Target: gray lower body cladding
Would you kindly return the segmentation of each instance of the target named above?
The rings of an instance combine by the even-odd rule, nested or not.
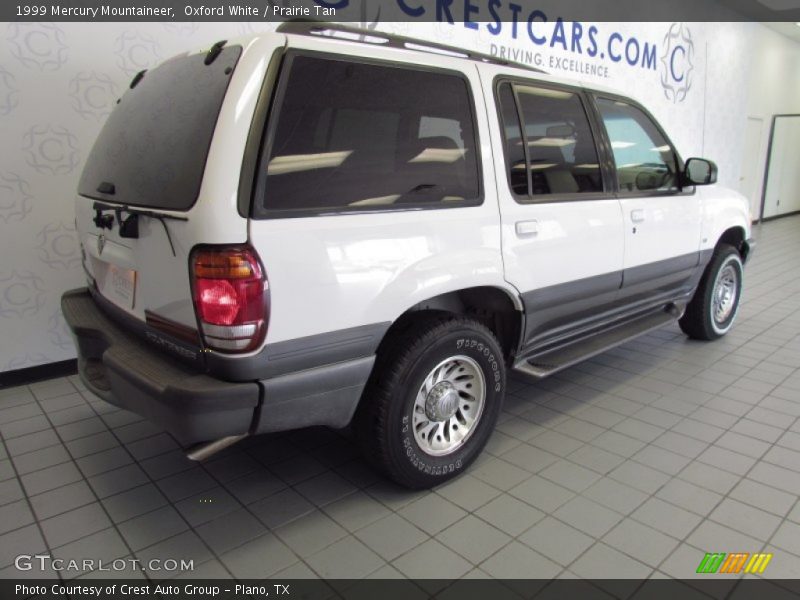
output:
[[[62,298],[62,311],[73,334],[78,352],[79,373],[89,390],[110,403],[140,415],[167,430],[185,445],[232,436],[292,429],[315,425],[343,427],[350,421],[372,368],[374,355],[344,361],[264,380],[229,382],[199,371],[173,358],[121,325],[101,308],[86,288],[66,292]]]

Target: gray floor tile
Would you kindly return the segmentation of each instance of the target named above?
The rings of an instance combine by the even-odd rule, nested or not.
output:
[[[210,551],[194,531],[186,531],[177,535],[143,549],[136,551],[136,555],[147,567],[151,561],[160,560],[162,566],[167,559],[194,561],[195,564],[201,564],[213,557]],[[149,575],[156,578],[164,576],[161,570],[148,570]]]
[[[776,529],[781,521],[781,518],[755,507],[742,503],[727,497],[708,517],[714,521],[758,539],[766,541]]]
[[[71,455],[76,459],[119,446],[119,442],[110,432],[106,431],[64,443]]]
[[[507,495],[503,495],[491,501],[481,508],[477,510],[474,514],[493,526],[512,536],[518,535],[532,526],[544,517],[545,513],[521,501]]]
[[[368,547],[386,560],[391,561],[427,540],[429,536],[416,526],[395,514],[391,514],[357,531],[354,535]]]
[[[708,514],[719,502],[722,498],[722,495],[689,482],[676,478],[671,480],[666,484],[657,492],[656,496],[671,503],[694,513],[704,516]]]
[[[222,554],[264,534],[267,530],[247,509],[240,509],[212,521],[203,524],[196,528],[197,534],[218,554]]]
[[[15,477],[7,480],[0,482],[0,505],[3,505],[18,501],[24,498],[24,492],[19,482]]]
[[[354,537],[348,536],[314,555],[306,561],[313,570],[322,578],[359,578],[368,575],[384,565],[384,561],[377,555]]]
[[[128,443],[126,446],[129,452],[138,460],[142,460],[181,448],[169,434],[161,433],[154,436]]]
[[[469,562],[434,539],[430,539],[393,561],[392,565],[408,577],[412,579],[451,579],[461,577],[473,567]]]
[[[642,506],[631,514],[632,518],[657,530],[677,538],[682,539],[692,531],[701,521],[703,517],[657,498],[650,498]]]
[[[728,548],[741,548],[745,551],[754,551],[751,549],[759,549],[763,546],[763,542],[725,526],[706,519],[687,537],[685,541],[695,547],[709,552],[726,550]],[[701,555],[697,561],[697,565],[702,557]]]
[[[135,551],[159,542],[188,529],[187,524],[173,507],[167,506],[131,519],[118,525],[120,532],[131,548]]]
[[[276,476],[263,467],[259,466],[250,472],[238,478],[226,481],[225,485],[229,492],[237,498],[244,504],[249,504],[267,497],[286,488],[286,484]],[[195,480],[194,476],[190,479]]]
[[[272,531],[301,558],[305,558],[325,548],[349,533],[319,509]]]
[[[584,491],[582,495],[604,506],[622,514],[627,515],[643,503],[648,497],[646,494],[627,485],[608,478],[603,478]]]
[[[431,535],[434,535],[465,516],[466,512],[448,500],[435,494],[429,494],[398,510],[398,513],[406,519]]]
[[[99,502],[90,504],[41,521],[42,530],[49,546],[55,548],[109,527],[111,523]]]
[[[76,459],[77,465],[85,477],[92,477],[131,464],[133,460],[126,450],[122,446],[117,446],[113,448],[95,453]]]
[[[29,507],[27,500],[22,499],[0,506],[0,535],[29,524],[35,521],[34,516]]]
[[[703,463],[728,471],[741,476],[745,474],[755,463],[755,459],[745,455],[725,449],[715,445],[714,444],[698,456],[698,460]]]
[[[589,487],[601,477],[598,473],[569,461],[562,459],[543,470],[538,475],[560,485],[574,492],[579,493]]]
[[[95,502],[96,498],[89,486],[83,481],[78,481],[59,488],[30,497],[30,502],[37,519],[41,520]]]
[[[18,437],[51,429],[52,427],[47,418],[42,413],[35,416],[18,420],[0,424],[0,434],[7,441]],[[2,408],[0,408],[0,413],[2,413]]]
[[[632,519],[626,519],[616,526],[604,536],[603,542],[647,565],[654,567],[658,566],[679,544],[678,540]]]
[[[390,514],[389,509],[373,498],[361,491],[358,491],[339,500],[326,505],[322,510],[350,532],[356,531]]]
[[[559,456],[543,449],[526,443],[521,443],[502,455],[503,460],[524,470],[530,473],[536,473],[559,460]]]
[[[58,444],[52,446],[13,457],[14,466],[19,474],[26,474],[35,471],[71,461],[71,457],[63,445]]]
[[[158,487],[171,502],[177,502],[186,498],[217,487],[218,483],[207,473],[201,467],[197,466],[196,467],[168,476],[157,481],[156,484]]]
[[[509,490],[509,494],[545,512],[552,512],[571,498],[575,496],[575,493],[557,484],[538,476],[532,477]]]
[[[555,561],[563,566],[567,566],[594,543],[594,538],[552,517],[548,516],[518,537],[518,540],[546,557]]]
[[[241,508],[241,504],[232,496],[221,487],[216,487],[180,501],[175,504],[176,508],[191,526],[196,527],[201,524],[218,518]]]
[[[693,462],[684,469],[677,477],[681,479],[723,495],[728,493],[741,479],[739,476],[698,462]]]
[[[270,529],[274,529],[278,527],[313,511],[313,505],[291,489],[287,489],[249,505],[249,508],[261,522]]]
[[[504,533],[472,515],[468,516],[441,532],[436,539],[475,565],[486,559],[508,543],[511,538]]]
[[[474,466],[470,474],[498,489],[505,491],[513,487],[525,479],[529,476],[528,472],[500,458],[490,458],[489,460]]]
[[[730,497],[734,499],[769,512],[783,518],[796,502],[797,497],[791,494],[778,490],[757,482],[747,479],[743,479],[730,493]]]
[[[6,447],[10,456],[15,457],[30,452],[60,444],[60,441],[54,429],[48,429],[39,432],[26,434],[6,441]]]
[[[356,491],[357,488],[351,483],[339,475],[333,472],[328,471],[296,484],[294,489],[301,494],[318,507],[320,507],[340,499]]]
[[[503,579],[547,579],[555,577],[562,569],[559,565],[541,554],[516,541],[513,541],[480,565],[481,569],[493,577]]]
[[[70,462],[43,469],[21,476],[22,483],[28,495],[34,495],[60,487],[81,480],[82,476],[75,464]]]
[[[81,563],[85,559],[97,561],[109,562],[128,555],[130,551],[117,531],[113,528],[107,528],[54,549],[53,555],[66,561],[75,560]]]
[[[600,580],[608,578],[611,573],[614,577],[620,584],[622,579],[641,579],[648,576],[652,572],[652,568],[626,555],[603,543],[597,543],[571,565],[570,570],[583,578]],[[638,582],[629,582],[634,590]]]
[[[502,493],[499,490],[468,473],[461,476],[456,479],[436,488],[436,493],[450,501],[466,511],[474,511]],[[497,459],[490,459],[493,461]]]
[[[149,481],[147,476],[137,464],[131,464],[88,478],[88,482],[99,498],[104,498],[141,485]]]
[[[298,558],[290,549],[271,533],[267,533],[220,556],[220,560],[235,577],[241,579],[263,579],[297,562]]]
[[[575,497],[553,513],[555,517],[567,524],[596,538],[601,537],[622,519],[622,515],[584,497]]]
[[[646,466],[632,460],[628,460],[609,473],[609,477],[613,479],[637,489],[648,494],[653,494],[670,479],[669,475],[648,466]]]
[[[572,462],[592,470],[602,475],[607,474],[625,461],[625,457],[607,451],[588,444],[570,454],[567,458]]]
[[[167,500],[161,492],[151,482],[137,487],[102,499],[102,503],[113,521],[119,523],[152,511],[167,504]]]

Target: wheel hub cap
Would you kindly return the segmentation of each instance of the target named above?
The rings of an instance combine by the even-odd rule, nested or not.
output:
[[[423,452],[432,456],[442,456],[454,452],[466,442],[476,429],[484,408],[486,393],[486,383],[482,369],[475,360],[468,356],[460,355],[443,360],[431,370],[425,378],[415,398],[412,424],[415,441]]]
[[[720,272],[717,278],[712,298],[712,307],[714,320],[718,324],[724,323],[730,316],[736,304],[738,276],[735,268],[731,265],[726,265]]]
[[[433,421],[443,421],[453,416],[458,408],[458,393],[455,387],[449,381],[442,381],[434,386],[427,396],[425,408],[426,416]]]

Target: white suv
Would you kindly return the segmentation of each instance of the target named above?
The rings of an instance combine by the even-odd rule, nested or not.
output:
[[[201,459],[245,436],[316,425],[342,428],[352,423],[367,457],[399,483],[413,487],[432,486],[460,473],[476,458],[491,434],[503,401],[508,368],[540,378],[676,319],[690,337],[709,340],[726,334],[735,318],[742,288],[742,265],[749,252],[750,221],[745,199],[715,186],[716,166],[703,158],[684,161],[647,110],[628,98],[445,46],[337,26],[289,23],[272,33],[214,45],[210,50],[177,57],[135,77],[96,140],[80,182],[75,212],[89,287],[64,294],[62,308],[76,339],[81,377],[96,395],[162,425],[187,447],[190,457]]]

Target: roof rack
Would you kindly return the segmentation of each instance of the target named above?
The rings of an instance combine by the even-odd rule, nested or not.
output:
[[[279,25],[276,31],[280,33],[313,36],[324,36],[337,37],[335,33],[344,34],[337,38],[356,42],[372,44],[388,47],[414,50],[449,56],[464,58],[486,63],[521,68],[540,73],[547,73],[538,68],[526,64],[506,60],[490,55],[443,44],[377,31],[348,26],[344,24],[297,19],[286,21]]]

